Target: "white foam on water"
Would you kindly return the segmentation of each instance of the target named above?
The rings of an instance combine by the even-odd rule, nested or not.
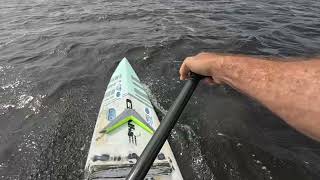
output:
[[[258,164],[262,164],[262,162],[258,160],[253,160]]]
[[[15,104],[9,102],[5,104],[0,104],[0,110],[8,110],[9,108],[22,109],[26,107],[32,111],[33,111],[34,114],[38,114],[40,112],[40,108],[42,104],[42,99],[46,96],[44,95],[38,95],[34,97],[29,95],[23,94],[17,98],[17,103]],[[5,113],[5,111],[1,113]]]
[[[227,136],[225,134],[218,132],[217,135],[220,136]]]
[[[187,26],[185,26],[185,28],[192,32],[195,32],[196,30],[194,28]]]
[[[2,89],[5,90],[10,88],[13,89],[19,86],[22,82],[18,80],[16,81],[12,83],[11,83],[1,86]]]
[[[16,106],[12,104],[2,104],[4,105],[0,105],[0,109],[4,109],[13,108]]]
[[[80,151],[84,151],[85,147],[85,144],[83,144],[83,145],[80,149]]]
[[[19,68],[15,69],[15,67],[9,65],[7,66],[1,66],[1,70],[4,74],[8,74],[8,76],[7,76],[1,80],[1,84],[0,89],[4,90],[2,95],[3,99],[0,105],[1,114],[4,114],[10,108],[22,109],[23,108],[31,102],[34,98],[34,97],[27,94],[30,82],[24,79],[24,76],[21,75],[21,70],[19,70]]]
[[[2,162],[1,164],[0,162],[0,168],[4,168],[8,167],[8,165]]]
[[[40,108],[42,104],[41,105],[42,99],[46,96],[44,95],[37,95],[33,100],[28,107],[30,109],[36,114],[38,114],[40,110]]]
[[[179,133],[177,133],[177,130],[173,129],[171,135],[172,139],[174,139],[174,142],[179,144],[181,149],[184,150],[185,148],[192,149],[188,155],[187,156],[191,158],[192,162],[191,163],[193,169],[198,178],[201,179],[204,177],[211,180],[215,179],[214,174],[212,173],[210,168],[209,168],[203,155],[200,148],[200,145],[195,133],[191,127],[185,124],[177,124],[177,129],[179,130],[178,132],[182,131],[182,133],[186,136],[179,135]],[[181,136],[182,137],[186,138],[187,142],[188,143],[183,143],[186,141],[181,140]],[[181,156],[184,155],[182,152],[179,153]]]
[[[17,105],[17,109],[21,109],[23,108],[33,100],[34,98],[35,97],[31,96],[25,94],[21,94],[23,95],[19,96],[18,101],[19,101]]]
[[[145,51],[144,54],[143,60],[147,60],[149,57]]]
[[[148,96],[150,99],[150,100],[154,107],[162,113],[162,115],[164,115],[169,111],[165,109],[164,109],[161,105],[157,100],[156,96],[153,94],[152,93],[152,92],[148,86],[149,85],[147,85],[143,83],[141,83],[143,87],[148,95]]]

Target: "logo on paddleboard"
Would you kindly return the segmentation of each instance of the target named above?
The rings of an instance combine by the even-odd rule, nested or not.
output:
[[[131,143],[137,145],[137,139],[134,133],[135,127],[135,126],[132,121],[133,120],[129,120],[128,123],[128,131],[129,143]]]
[[[108,111],[108,116],[107,116],[109,121],[111,121],[115,119],[116,117],[116,110],[114,108],[110,108]]]
[[[147,115],[146,116],[146,121],[151,127],[153,123],[152,118],[151,116]]]

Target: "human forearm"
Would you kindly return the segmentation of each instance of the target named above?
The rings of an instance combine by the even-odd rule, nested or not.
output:
[[[272,111],[278,115],[289,124],[301,132],[315,139],[320,140],[320,77],[320,59],[292,61],[287,62],[281,61],[274,61],[244,56],[222,55],[211,53],[200,53],[198,55],[186,58],[180,68],[180,79],[186,79],[190,71],[207,76],[206,80],[211,83],[224,83],[228,84],[234,88],[247,95],[254,98],[266,106]]]
[[[273,61],[241,56],[224,56],[223,61],[219,66],[212,66],[213,78],[216,72],[219,71],[219,79],[225,83],[246,94],[256,99],[269,108],[269,109],[277,114],[289,124],[309,136],[319,140],[320,138],[320,99],[318,95],[320,94],[320,83],[319,79],[320,75],[320,62],[319,60],[287,62]]]

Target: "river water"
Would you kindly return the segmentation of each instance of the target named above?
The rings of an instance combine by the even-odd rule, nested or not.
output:
[[[91,137],[102,98],[108,81],[117,64],[123,57],[127,57],[147,89],[161,119],[184,84],[178,80],[178,69],[184,57],[203,51],[243,54],[272,57],[309,57],[318,55],[320,51],[320,1],[314,0],[211,0],[206,1],[178,0],[167,1],[161,0],[73,0],[1,0],[0,8],[0,179],[79,179],[83,177],[83,171]],[[303,180],[320,179],[320,145],[292,129],[257,102],[225,86],[211,87],[200,84],[172,133],[169,139],[180,168],[185,179],[244,180],[277,179]]]

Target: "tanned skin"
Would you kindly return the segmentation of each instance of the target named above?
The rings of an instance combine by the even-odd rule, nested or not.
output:
[[[208,76],[205,80],[211,84],[227,84],[239,91],[255,99],[260,102],[288,123],[288,124],[302,133],[316,140],[320,141],[320,59],[304,59],[285,61],[274,60],[244,56],[236,55],[222,55],[211,53],[201,53],[195,56],[186,58],[180,68],[180,80],[186,80],[190,71],[201,75]]]

